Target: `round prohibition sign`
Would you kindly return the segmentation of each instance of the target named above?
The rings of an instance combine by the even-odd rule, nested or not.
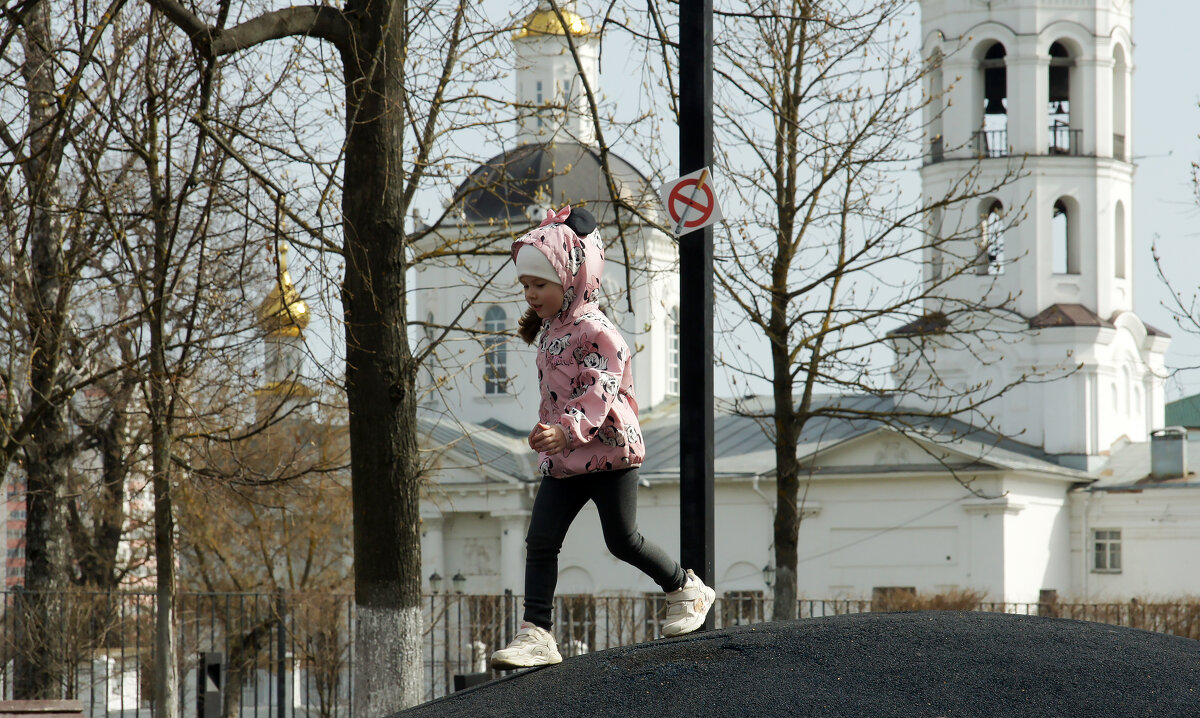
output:
[[[716,204],[715,197],[711,188],[711,184],[707,183],[697,189],[698,179],[693,178],[682,181],[671,190],[668,198],[667,207],[672,220],[677,225],[690,209],[698,212],[698,216],[688,219],[683,223],[682,228],[696,228],[706,223],[709,219]]]

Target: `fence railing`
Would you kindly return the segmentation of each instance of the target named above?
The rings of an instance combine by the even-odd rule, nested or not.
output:
[[[1049,127],[1049,142],[1048,153],[1052,155],[1063,155],[1078,156],[1082,155],[1082,129],[1073,129],[1066,125],[1054,124]]]
[[[348,594],[183,594],[176,599],[178,653],[175,657],[182,716],[197,716],[201,700],[214,700],[214,676],[222,704],[218,715],[241,718],[339,718],[352,716],[355,606]],[[58,697],[82,700],[90,717],[147,718],[155,713],[150,699],[154,664],[154,595],[146,593],[72,593],[44,595],[16,591],[0,593],[0,699],[12,699],[15,682],[40,669],[56,676]],[[423,683],[426,700],[452,693],[457,682],[489,677],[488,656],[511,640],[521,619],[522,598],[514,595],[468,595],[451,593],[424,596]],[[901,600],[799,600],[800,619],[888,610],[935,608],[1012,613],[1079,619],[1144,629],[1200,639],[1200,602],[1099,604],[1041,603],[923,603]],[[638,596],[557,596],[554,633],[565,657],[658,638],[666,606],[661,593]],[[772,601],[760,591],[727,592],[719,598],[712,617],[717,628],[770,620]],[[207,670],[216,659],[224,669],[215,674]]]
[[[1006,128],[995,130],[982,130],[973,132],[972,136],[975,153],[978,158],[993,158],[1006,157],[1011,153],[1008,145]]]

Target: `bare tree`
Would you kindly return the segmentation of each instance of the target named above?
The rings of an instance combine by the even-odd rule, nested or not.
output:
[[[71,405],[76,392],[94,378],[72,350],[81,340],[72,319],[72,301],[88,259],[111,245],[111,238],[92,231],[88,211],[94,205],[98,188],[74,180],[88,153],[84,136],[95,130],[99,118],[85,99],[98,53],[121,54],[123,46],[101,48],[113,18],[78,6],[60,16],[48,3],[30,1],[5,9],[2,24],[4,90],[0,96],[4,109],[0,123],[0,208],[5,228],[4,285],[3,420],[0,436],[0,467],[24,478],[26,489],[26,609],[31,629],[23,634],[26,643],[19,656],[14,692],[21,697],[54,697],[61,688],[64,667],[45,642],[51,616],[61,613],[55,606],[72,575],[66,517],[75,446],[71,434]],[[73,22],[76,32],[64,32]]]
[[[745,212],[731,220],[716,278],[735,311],[733,336],[745,326],[768,343],[770,363],[757,364],[746,351],[731,351],[730,365],[747,377],[771,383],[774,402],[766,411],[748,404],[743,411],[760,419],[775,445],[776,471],[774,619],[796,618],[797,562],[803,476],[797,446],[807,421],[817,417],[881,421],[906,431],[918,431],[932,419],[975,415],[979,406],[1007,388],[979,385],[951,390],[923,377],[921,354],[930,343],[969,345],[964,336],[987,331],[992,341],[1003,342],[1007,331],[994,321],[1005,316],[1011,296],[954,297],[947,290],[954,278],[989,266],[977,227],[944,227],[936,220],[946,208],[996,190],[998,183],[979,183],[971,172],[946,196],[924,197],[905,191],[900,179],[921,161],[923,125],[921,115],[931,96],[920,91],[929,66],[903,49],[905,4],[888,2],[857,3],[782,0],[720,12],[718,135],[725,175]],[[860,397],[894,395],[898,389],[920,399],[912,407],[867,405]],[[892,349],[901,342],[909,376],[893,377]],[[855,397],[850,401],[820,399],[822,393]]]

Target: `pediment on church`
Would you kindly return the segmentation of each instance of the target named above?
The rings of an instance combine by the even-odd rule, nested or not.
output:
[[[979,442],[932,434],[926,437],[904,434],[888,427],[879,427],[826,446],[801,446],[801,464],[815,475],[829,475],[926,472],[941,473],[950,470],[991,471],[1016,469],[1010,451],[988,446]]]

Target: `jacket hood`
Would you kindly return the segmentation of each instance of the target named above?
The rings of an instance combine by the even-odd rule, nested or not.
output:
[[[580,237],[566,222],[570,213],[569,206],[556,213],[548,210],[546,220],[538,227],[526,233],[512,244],[511,257],[515,263],[517,252],[526,245],[531,245],[546,256],[558,275],[564,290],[563,306],[551,322],[561,322],[572,321],[588,312],[597,310],[604,262],[603,244],[598,229],[594,229],[588,234]]]

